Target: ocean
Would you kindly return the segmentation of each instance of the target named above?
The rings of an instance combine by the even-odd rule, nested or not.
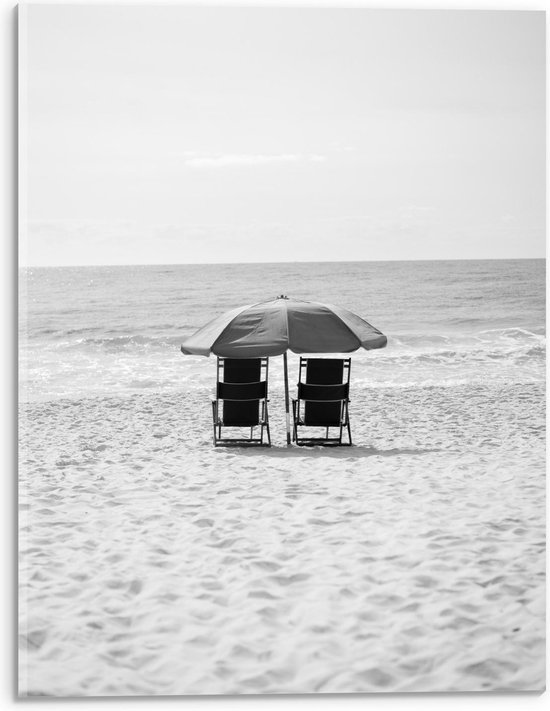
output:
[[[545,265],[544,260],[146,266],[28,269],[21,274],[19,466],[20,694],[36,696],[149,696],[153,695],[493,691],[542,691],[545,681]],[[352,353],[350,418],[354,447],[286,447],[282,357],[271,358],[268,389],[272,447],[213,447],[210,398],[215,386],[216,358],[182,356],[179,343],[221,311],[281,295],[339,304],[361,315],[388,336],[386,349]],[[291,393],[297,378],[297,356],[290,354],[289,367]]]
[[[353,388],[462,385],[474,382],[513,383],[543,383],[545,374],[545,260],[493,260],[481,261],[365,262],[32,268],[21,271],[20,324],[20,396],[23,401],[92,397],[105,394],[125,396],[137,392],[171,392],[211,385],[215,375],[214,359],[184,356],[178,351],[181,341],[218,314],[241,305],[266,300],[282,294],[301,299],[334,303],[356,312],[388,336],[387,349],[353,354]]]

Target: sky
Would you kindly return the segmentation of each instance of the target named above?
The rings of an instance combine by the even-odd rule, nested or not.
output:
[[[545,21],[543,12],[509,11],[391,10],[277,7],[244,8],[129,5],[30,5],[21,13],[20,196],[20,262],[21,266],[420,259],[528,258],[545,256]]]

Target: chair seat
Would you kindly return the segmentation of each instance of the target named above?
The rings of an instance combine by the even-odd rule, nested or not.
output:
[[[218,417],[216,423],[221,425],[225,427],[253,427],[257,426],[261,423],[260,418],[256,418],[256,420],[252,421],[248,421],[244,420],[240,421],[234,421],[228,422]]]

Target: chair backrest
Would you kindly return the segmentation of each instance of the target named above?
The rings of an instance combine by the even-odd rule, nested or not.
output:
[[[225,426],[254,426],[259,424],[260,416],[260,400],[267,398],[267,359],[240,359],[218,358],[218,371],[217,396],[218,400],[223,402],[222,419]],[[262,368],[265,368],[265,380],[262,381]]]
[[[332,426],[338,426],[341,420],[343,404],[349,399],[349,378],[351,363],[350,359],[301,358],[300,357],[300,381],[298,385],[298,398],[305,401],[303,420],[305,425]],[[305,383],[303,379],[303,371],[305,367]]]
[[[344,359],[301,358],[306,364],[306,383],[317,384],[338,384],[344,382]]]
[[[262,359],[258,358],[252,359],[243,359],[219,358],[217,363],[223,367],[223,381],[230,383],[244,383],[259,382],[261,379],[261,373]]]

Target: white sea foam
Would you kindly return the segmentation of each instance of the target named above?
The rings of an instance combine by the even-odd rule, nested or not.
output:
[[[35,269],[22,273],[20,360],[22,397],[29,400],[132,392],[150,382],[150,388],[165,392],[212,379],[213,367],[203,359],[183,358],[178,349],[182,340],[219,313],[245,303],[261,301],[283,291],[300,298],[340,303],[364,316],[388,336],[388,347],[381,351],[353,354],[354,383],[385,387],[416,383],[449,384],[497,378],[504,382],[541,382],[545,376],[545,345],[544,260],[519,261],[225,265]]]

